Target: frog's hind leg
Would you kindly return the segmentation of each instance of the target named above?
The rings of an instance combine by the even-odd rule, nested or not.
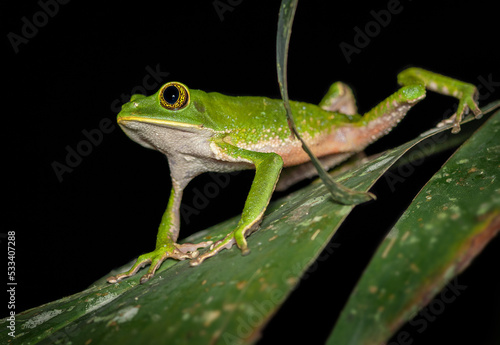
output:
[[[357,113],[357,108],[354,95],[351,89],[345,84],[341,82],[336,82],[331,85],[329,89],[319,104],[319,106],[325,110],[335,112],[339,112],[348,115],[353,115]]]
[[[369,144],[388,132],[391,128],[395,126],[411,107],[414,104],[425,96],[425,88],[408,86],[402,88],[363,116],[360,121],[352,126],[344,126],[332,132],[332,137],[324,141],[330,145],[334,145],[337,151],[322,157],[318,157],[324,168],[328,170],[346,160],[353,155],[361,151]],[[334,82],[318,105],[325,110],[350,115],[357,115],[357,108],[353,92],[347,85],[341,82]],[[288,167],[283,170],[276,188],[277,191],[282,191],[300,181],[317,175],[317,171],[310,161],[297,166]]]
[[[481,116],[481,112],[476,103],[478,92],[474,85],[457,80],[428,71],[418,68],[410,68],[405,70],[398,75],[398,83],[403,86],[395,93],[382,102],[363,116],[359,123],[360,127],[365,134],[357,137],[365,137],[365,140],[374,141],[388,132],[400,121],[409,109],[419,101],[425,97],[426,89],[457,98],[459,102],[456,113],[448,120],[443,124],[453,123],[452,133],[457,133],[460,129],[460,123],[464,115],[471,109],[477,119]]]
[[[331,138],[324,140],[330,145],[334,145],[337,151],[328,155],[319,158],[324,168],[328,170],[346,160],[351,156],[361,151],[368,145],[389,132],[405,115],[412,106],[425,97],[425,88],[421,85],[410,85],[403,87],[387,98],[361,117],[359,121],[339,128],[331,133]],[[325,110],[344,113],[350,115],[356,115],[356,108],[355,99],[351,90],[348,86],[340,82],[335,82],[319,104]],[[276,188],[277,191],[283,191],[299,181],[318,175],[312,163],[308,162],[297,166],[288,167],[283,170]]]
[[[403,86],[418,85],[422,85],[427,89],[441,94],[451,96],[457,98],[459,102],[456,113],[449,119],[444,121],[439,125],[453,123],[452,133],[456,133],[460,131],[460,123],[464,115],[468,114],[470,109],[474,114],[475,118],[480,118],[482,114],[477,104],[479,94],[477,89],[474,85],[435,73],[419,68],[412,67],[405,70],[398,74],[398,83]]]
[[[426,96],[426,91],[423,85],[416,84],[412,85],[404,86],[366,113],[361,118],[356,124],[357,129],[350,133],[352,138],[350,141],[354,148],[365,147],[376,140],[385,135],[402,120],[408,111],[416,104]]]

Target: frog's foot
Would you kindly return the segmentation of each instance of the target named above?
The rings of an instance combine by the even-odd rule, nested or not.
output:
[[[471,109],[475,118],[478,119],[482,117],[482,113],[478,106],[476,102],[478,95],[477,89],[472,85],[466,84],[461,91],[461,96],[459,96],[459,102],[456,113],[451,116],[451,117],[440,122],[437,126],[441,127],[445,125],[453,124],[452,133],[458,133],[460,130],[460,123],[462,120],[464,115],[468,114]]]
[[[170,243],[166,244],[162,247],[157,248],[152,252],[139,256],[135,263],[129,271],[113,276],[108,277],[107,280],[110,283],[116,283],[122,279],[134,275],[143,267],[148,264],[152,264],[151,265],[147,273],[140,278],[140,283],[144,283],[154,276],[156,271],[166,259],[170,258],[178,260],[193,259],[199,255],[198,248],[203,248],[211,245],[213,241],[207,241],[194,244],[190,243],[179,244],[175,243]]]
[[[190,261],[190,266],[197,266],[201,264],[204,260],[216,255],[221,251],[225,249],[230,249],[235,243],[241,249],[242,255],[246,255],[250,253],[250,249],[248,247],[247,242],[244,235],[235,231],[233,231],[227,235],[224,239],[216,242],[210,247],[208,251],[194,258]]]

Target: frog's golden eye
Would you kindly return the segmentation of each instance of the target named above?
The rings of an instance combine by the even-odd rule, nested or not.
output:
[[[189,102],[189,92],[186,86],[180,83],[176,82],[170,82],[163,86],[159,93],[159,97],[160,103],[165,109],[172,110],[178,110],[183,108],[187,106]]]

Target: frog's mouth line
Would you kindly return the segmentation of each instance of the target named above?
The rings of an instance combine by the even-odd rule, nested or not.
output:
[[[146,118],[137,116],[125,116],[117,119],[118,124],[122,124],[126,126],[126,122],[135,122],[151,124],[159,125],[163,127],[178,128],[186,128],[203,129],[204,127],[203,125],[199,125],[180,122],[166,120]]]

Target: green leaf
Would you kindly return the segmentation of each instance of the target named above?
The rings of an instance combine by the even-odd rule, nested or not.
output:
[[[500,169],[500,112],[496,112],[443,166],[424,187],[381,244],[372,259],[350,297],[327,343],[332,344],[380,344],[386,342],[405,322],[409,320],[439,292],[450,280],[467,267],[471,261],[500,229],[500,180],[498,176]]]

